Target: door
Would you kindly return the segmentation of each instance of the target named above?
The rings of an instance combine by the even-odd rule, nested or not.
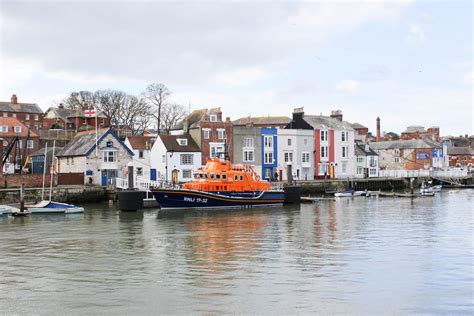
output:
[[[103,186],[107,186],[107,170],[102,170],[101,175],[101,185]]]
[[[155,181],[157,180],[157,174],[156,169],[150,169],[150,180]]]

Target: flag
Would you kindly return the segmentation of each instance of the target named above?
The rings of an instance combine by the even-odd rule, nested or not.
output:
[[[96,112],[95,108],[93,107],[86,109],[84,112],[85,115],[89,117],[95,116]]]

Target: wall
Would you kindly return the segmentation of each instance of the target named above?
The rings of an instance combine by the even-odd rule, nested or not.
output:
[[[43,174],[27,174],[23,175],[15,174],[9,175],[0,175],[0,186],[5,188],[16,187],[20,187],[23,182],[26,187],[42,187],[43,178]],[[50,183],[50,175],[45,176],[45,186],[49,187]],[[54,180],[53,183],[54,185]]]
[[[27,113],[13,112],[0,112],[0,116],[3,116],[3,113],[7,113],[8,117],[13,117],[13,113],[17,119],[26,126],[31,128],[32,129],[38,130],[42,128],[42,122],[44,115],[44,114],[36,114],[37,116],[38,115],[38,120],[35,120],[35,114],[29,112],[29,120],[26,119]]]
[[[334,130],[334,149],[335,155],[334,160],[335,164],[335,177],[343,179],[348,177],[352,177],[356,174],[353,163],[354,159],[354,131],[348,130]],[[342,146],[347,146],[349,152],[346,158],[342,157]],[[348,137],[346,141],[342,142],[342,132],[348,132]],[[347,171],[343,172],[343,163],[347,164],[346,165],[346,170]]]
[[[281,180],[286,181],[287,179],[287,170],[289,163],[285,163],[285,152],[293,152],[293,161],[291,165],[293,177],[302,180],[306,179],[310,180],[314,178],[314,162],[313,158],[314,146],[313,130],[279,129],[277,133],[278,137],[278,166],[279,172],[282,176]],[[310,152],[310,159],[309,163],[302,165],[302,152]],[[288,139],[291,139],[291,145],[288,145]],[[304,139],[308,139],[305,146]],[[299,169],[299,177],[297,177],[298,171]]]
[[[261,128],[255,127],[234,127],[233,132],[233,163],[238,164],[246,163],[253,166],[254,170],[262,177],[262,157]],[[254,162],[243,162],[243,142],[245,138],[253,138],[254,144],[253,151],[254,149]]]
[[[226,143],[227,151],[231,161],[233,161],[233,127],[231,121],[221,122],[223,121],[218,122],[202,121],[198,124],[200,124],[201,141],[200,146],[202,154],[202,165],[205,165],[210,155],[210,143]],[[206,128],[211,128],[210,139],[204,139],[202,129]],[[217,129],[225,129],[226,135],[226,139],[219,139],[218,136]]]

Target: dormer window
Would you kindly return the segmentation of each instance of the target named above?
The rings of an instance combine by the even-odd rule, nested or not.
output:
[[[177,139],[178,144],[181,146],[187,146],[188,142],[188,140],[186,139]]]
[[[211,114],[210,117],[210,121],[213,122],[217,122],[217,115],[213,114]]]
[[[107,141],[106,144],[107,149],[108,148],[112,148],[113,146],[113,142],[111,141]]]
[[[21,133],[22,129],[22,127],[20,126],[15,126],[14,128],[14,132],[17,133]]]

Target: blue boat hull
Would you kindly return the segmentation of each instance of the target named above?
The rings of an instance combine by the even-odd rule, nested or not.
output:
[[[156,189],[152,191],[161,209],[178,209],[211,208],[218,208],[239,207],[241,208],[259,206],[284,204],[284,191],[267,191],[256,193],[252,192],[234,193],[230,192],[222,193],[213,193],[198,191],[184,190],[160,189]]]

